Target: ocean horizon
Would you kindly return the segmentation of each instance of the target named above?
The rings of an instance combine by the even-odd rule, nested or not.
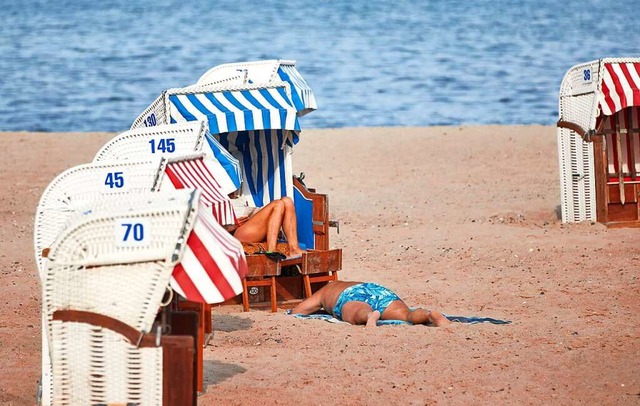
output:
[[[20,2],[3,2],[4,23],[0,27],[0,95],[0,131],[86,132],[91,131],[121,132],[127,130],[135,118],[165,89],[192,85],[206,70],[223,63],[269,59],[296,60],[296,66],[315,93],[319,110],[301,118],[302,128],[322,128],[496,124],[554,124],[558,116],[558,92],[564,73],[576,64],[606,57],[640,57],[640,33],[631,27],[640,4],[621,2],[610,4],[596,0],[563,2],[547,0],[498,2],[488,1],[413,2],[409,0],[356,2],[289,2],[274,0],[257,3],[249,1],[226,2],[158,0],[151,4],[138,0],[108,2],[27,0]]]

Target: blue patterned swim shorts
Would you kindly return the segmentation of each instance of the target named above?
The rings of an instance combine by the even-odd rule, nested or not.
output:
[[[347,302],[356,301],[364,302],[370,305],[373,310],[378,310],[382,314],[392,301],[401,300],[394,292],[385,287],[375,283],[360,283],[362,284],[353,285],[347,288],[340,294],[333,310],[334,316],[342,321],[342,308]]]

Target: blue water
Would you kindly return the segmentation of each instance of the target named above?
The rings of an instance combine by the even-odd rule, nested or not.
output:
[[[208,69],[221,63],[265,59],[292,59],[315,92],[319,110],[301,119],[302,128],[369,126],[419,126],[473,124],[553,124],[557,119],[557,94],[564,73],[575,64],[609,56],[640,56],[639,2],[535,0],[489,1],[287,1],[173,1],[169,0],[79,1],[1,0],[0,35],[0,130],[55,131],[123,131],[164,89],[192,84]]]

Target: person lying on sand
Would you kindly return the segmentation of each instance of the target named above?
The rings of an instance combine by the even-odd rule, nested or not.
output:
[[[323,309],[338,319],[357,325],[365,325],[369,327],[375,327],[378,320],[401,320],[416,324],[421,324],[435,326],[443,326],[451,323],[443,314],[437,311],[431,311],[419,308],[411,309],[393,292],[387,288],[378,284],[349,281],[332,281],[323,287],[292,309],[292,314],[299,314],[308,315]]]
[[[261,208],[248,207],[245,200],[236,194],[231,194],[230,197],[238,220],[237,224],[224,226],[239,242],[252,243],[267,242],[267,254],[272,254],[277,259],[284,259],[284,255],[280,254],[282,257],[275,256],[278,236],[282,227],[289,249],[289,258],[301,256],[304,251],[300,248],[297,233],[297,220],[293,200],[287,196],[273,201]]]

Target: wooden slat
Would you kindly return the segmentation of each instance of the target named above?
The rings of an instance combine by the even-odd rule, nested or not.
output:
[[[599,134],[592,137],[593,142],[594,160],[594,175],[596,199],[596,217],[598,222],[604,223],[608,222],[607,215],[608,199],[606,185],[608,178],[606,152],[604,148],[604,135]]]
[[[194,356],[194,341],[192,336],[166,336],[162,338],[163,358],[163,406],[195,406],[197,403],[197,396],[193,386],[194,378],[193,374]]]
[[[631,180],[636,182],[637,178],[635,166],[636,161],[635,152],[633,144],[633,134],[630,130],[632,126],[632,109],[624,109],[625,121],[625,127],[627,128],[627,132],[626,136],[627,140],[628,162],[629,169]]]
[[[624,185],[624,176],[623,165],[624,161],[622,157],[622,143],[621,139],[623,134],[621,134],[620,128],[620,124],[619,115],[617,114],[615,115],[616,141],[617,160],[618,172],[618,182],[620,193],[621,204],[624,206],[625,202]]]
[[[192,375],[193,379],[191,383],[194,396],[198,392],[203,392],[203,338],[199,331],[200,315],[194,311],[174,311],[169,313],[169,320],[168,322],[171,327],[171,335],[188,336],[192,337],[193,349],[193,359],[191,368],[193,372]]]

